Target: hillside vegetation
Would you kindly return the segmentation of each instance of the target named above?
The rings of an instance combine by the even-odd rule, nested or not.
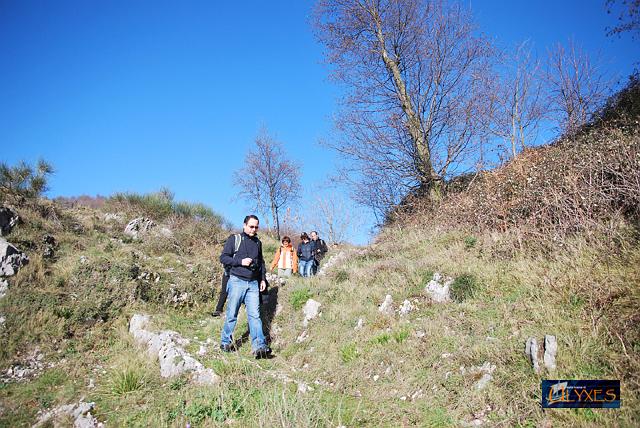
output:
[[[0,426],[31,426],[41,412],[82,399],[96,403],[92,415],[109,426],[317,426],[321,427],[388,426],[640,426],[640,312],[640,247],[638,243],[638,195],[640,148],[637,117],[624,113],[555,144],[525,152],[510,163],[448,193],[437,206],[431,200],[409,199],[372,245],[362,249],[333,248],[328,257],[336,256],[325,276],[292,279],[283,285],[272,284],[269,302],[278,308],[270,330],[275,359],[253,360],[247,343],[234,354],[223,354],[217,347],[223,320],[210,317],[222,270],[216,258],[229,231],[221,218],[200,207],[178,206],[166,195],[118,195],[93,208],[46,200],[16,209],[23,220],[6,239],[28,254],[31,262],[9,279],[8,293],[0,302],[0,313],[6,320],[2,327],[0,349]],[[128,333],[128,323],[134,313],[150,314],[154,328],[174,330],[190,340],[187,350],[222,379],[218,385],[194,385],[187,377],[161,378],[158,362],[149,359]],[[622,380],[622,409],[541,410],[540,379],[600,379]],[[558,337],[557,370],[535,373],[524,353],[526,339],[550,334]],[[127,222],[144,214],[171,232],[150,233],[135,240],[123,234]],[[452,279],[451,302],[436,304],[424,289],[436,272]],[[304,324],[303,306],[310,298],[320,303],[320,315]],[[43,258],[45,234],[55,237],[55,256]],[[6,374],[17,366],[34,368],[20,380]],[[265,255],[268,259],[278,244],[265,234]],[[378,307],[390,294],[394,309],[384,314]],[[246,317],[241,314],[236,334],[247,330]]]

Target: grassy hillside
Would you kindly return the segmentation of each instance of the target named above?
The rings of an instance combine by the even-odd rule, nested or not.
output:
[[[503,254],[512,237],[499,233],[477,234],[402,226],[388,227],[372,247],[361,253],[355,252],[326,276],[305,280],[298,278],[271,292],[281,308],[271,327],[275,359],[255,361],[246,345],[236,354],[222,354],[217,348],[222,321],[211,317],[211,290],[218,287],[220,268],[214,259],[227,232],[217,226],[204,233],[195,222],[182,220],[184,240],[153,237],[134,242],[121,234],[127,220],[104,221],[104,212],[79,207],[67,209],[51,206],[48,219],[33,211],[20,210],[25,222],[10,234],[9,241],[27,251],[32,261],[10,280],[9,294],[0,302],[0,311],[7,319],[2,331],[1,368],[23,363],[36,348],[43,354],[43,368],[23,382],[4,381],[0,388],[0,426],[28,426],[36,421],[36,412],[83,399],[96,402],[95,416],[109,426],[224,426],[459,426],[477,420],[488,426],[633,426],[638,424],[638,338],[637,318],[640,251],[636,245],[612,250],[575,237],[553,255]],[[621,378],[624,402],[621,410],[559,410],[543,412],[540,408],[540,376],[534,373],[523,353],[526,337],[553,334],[559,338],[557,378]],[[195,356],[203,342],[207,353],[196,357],[223,378],[220,386],[196,387],[185,378],[162,379],[156,362],[149,361],[128,335],[128,319],[136,312],[149,313],[157,329],[172,329],[193,340],[187,349]],[[435,271],[454,277],[457,302],[432,304],[423,289]],[[406,298],[414,308],[407,316],[381,314],[377,309],[387,293],[393,297],[396,310]],[[303,329],[302,306],[308,297],[320,301],[322,314]],[[59,243],[54,261],[39,257],[42,234],[53,234]],[[488,386],[480,391],[474,387],[482,373],[473,369],[486,363],[496,366]],[[180,304],[172,301],[177,289],[193,296]],[[159,275],[159,281],[140,279],[144,271]],[[246,321],[239,322],[239,332],[246,331]],[[306,329],[306,340],[297,340]],[[269,249],[276,244],[266,239]]]
[[[200,427],[219,426],[347,427],[412,426],[540,426],[640,426],[640,247],[638,243],[640,144],[636,84],[605,109],[602,121],[553,145],[526,152],[508,164],[465,183],[453,183],[442,201],[409,197],[370,247],[359,249],[332,249],[328,256],[347,255],[323,276],[306,279],[297,277],[270,290],[270,307],[278,308],[270,328],[275,359],[253,360],[247,342],[237,353],[225,354],[217,349],[223,320],[210,317],[222,274],[217,258],[229,232],[223,219],[201,205],[175,203],[167,191],[152,195],[121,195],[92,202],[92,208],[67,200],[26,204],[17,210],[24,221],[6,239],[28,254],[31,261],[9,280],[8,294],[0,300],[0,378],[0,426],[31,426],[42,412],[80,400],[95,402],[94,416],[108,426]],[[219,385],[202,387],[185,377],[162,379],[157,361],[150,361],[128,332],[128,323],[134,313],[148,313],[156,330],[173,330],[190,340],[186,350],[221,377]],[[540,380],[563,379],[621,379],[622,409],[541,410]],[[526,339],[548,334],[558,337],[557,370],[536,374],[524,353]],[[424,288],[436,273],[453,278],[451,303],[432,302]],[[127,221],[145,215],[159,224],[139,241],[123,234]],[[304,327],[303,307],[310,297],[321,304],[321,314]],[[394,299],[393,312],[385,315],[378,308],[388,294]],[[265,256],[272,255],[278,243],[264,235]],[[245,315],[241,313],[237,336],[248,330]],[[399,310],[406,300],[412,308],[403,315]],[[616,105],[627,105],[629,114],[616,110]],[[43,256],[53,244],[54,257]]]

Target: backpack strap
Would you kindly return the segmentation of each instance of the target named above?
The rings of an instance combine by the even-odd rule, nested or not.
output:
[[[242,238],[242,236],[241,235],[236,233],[234,236],[235,241],[234,244],[234,249],[233,256],[235,256],[239,249],[241,244]]]

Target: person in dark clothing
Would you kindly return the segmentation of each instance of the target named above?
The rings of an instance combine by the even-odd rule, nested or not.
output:
[[[311,276],[311,271],[313,263],[313,245],[310,241],[309,237],[306,232],[303,232],[299,238],[303,241],[298,245],[297,252],[299,263],[299,271],[301,276],[306,277]]]
[[[221,287],[216,307],[212,314],[213,317],[218,317],[222,315],[227,298],[227,285],[229,278],[229,274],[227,269],[225,267],[222,277]]]
[[[227,353],[235,350],[232,340],[232,335],[235,327],[240,306],[244,303],[247,314],[252,350],[256,358],[266,358],[271,354],[271,350],[266,343],[260,313],[259,293],[266,289],[266,269],[262,252],[262,244],[257,235],[260,220],[254,215],[250,215],[244,218],[243,231],[240,235],[240,241],[236,252],[236,238],[233,234],[227,239],[220,257],[220,262],[226,266],[230,266],[227,287],[228,299],[225,322],[221,334],[221,349]]]
[[[319,238],[317,231],[311,231],[311,243],[313,244],[313,248],[314,262],[312,268],[312,274],[315,275],[317,274],[321,260],[323,259],[328,250],[326,243],[323,239]]]

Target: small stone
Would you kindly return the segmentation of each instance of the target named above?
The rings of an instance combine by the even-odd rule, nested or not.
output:
[[[399,311],[401,316],[405,316],[409,314],[413,309],[413,307],[410,301],[405,299]]]
[[[384,300],[380,305],[378,309],[381,313],[388,315],[392,315],[394,314],[393,303],[393,299],[391,295],[387,294]]]
[[[528,356],[531,363],[535,372],[536,373],[540,373],[539,354],[539,349],[538,344],[536,339],[532,337],[526,340],[525,353]]]
[[[544,365],[547,370],[552,371],[556,370],[556,362],[557,344],[556,337],[552,335],[545,335],[545,349],[543,359]]]
[[[301,343],[307,339],[308,338],[308,334],[307,330],[305,330],[297,337],[296,342],[297,343]]]

